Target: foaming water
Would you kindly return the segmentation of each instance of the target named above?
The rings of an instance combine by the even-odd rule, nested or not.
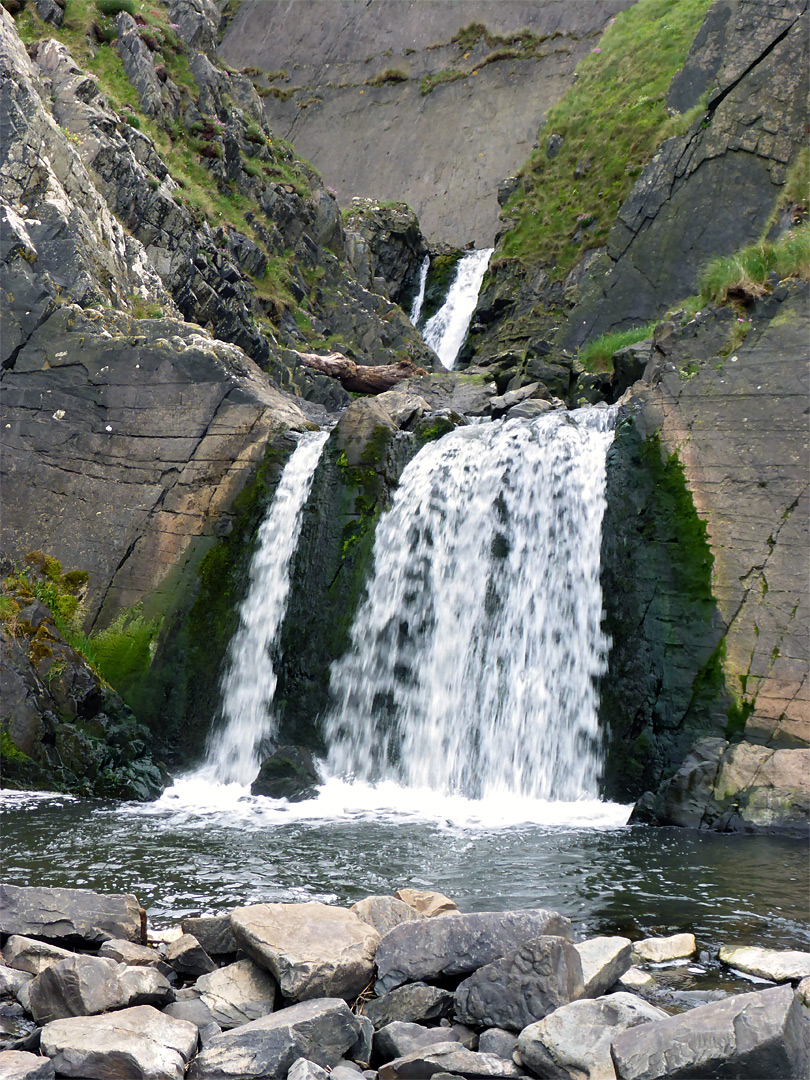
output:
[[[250,784],[259,770],[258,756],[262,740],[271,733],[273,725],[271,707],[277,681],[270,650],[276,638],[286,608],[289,591],[289,565],[299,539],[303,509],[310,491],[315,470],[329,433],[324,431],[301,435],[297,446],[285,467],[268,513],[259,530],[257,548],[251,563],[249,589],[239,609],[240,625],[230,644],[228,666],[222,684],[222,724],[210,737],[202,774],[207,779],[227,783]]]
[[[460,259],[455,277],[442,307],[430,318],[422,329],[422,335],[426,344],[434,350],[445,368],[451,369],[464,342],[472,315],[475,309],[482,281],[494,248],[470,251]]]
[[[389,780],[411,789],[500,802],[596,799],[601,761],[595,680],[604,670],[608,643],[601,629],[600,547],[606,453],[613,436],[615,409],[593,408],[523,420],[461,428],[424,448],[404,470],[390,510],[380,520],[375,536],[373,574],[351,631],[352,648],[331,669],[331,687],[335,704],[326,722],[329,773],[370,783]]]

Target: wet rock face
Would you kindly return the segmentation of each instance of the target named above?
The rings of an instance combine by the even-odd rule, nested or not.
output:
[[[358,199],[352,201],[351,210],[345,224],[353,262],[362,280],[364,275],[370,287],[375,277],[381,277],[387,286],[390,297],[407,310],[416,292],[421,264],[429,250],[415,213],[404,203],[382,206],[372,200]]]

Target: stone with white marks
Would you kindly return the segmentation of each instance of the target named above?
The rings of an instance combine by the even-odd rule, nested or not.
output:
[[[796,981],[810,976],[810,952],[794,950],[776,950],[751,946],[743,946],[723,945],[718,955],[721,962],[739,971],[776,982]]]
[[[89,890],[61,888],[19,887],[11,885],[0,885],[0,933],[40,938],[63,945],[82,947],[96,947],[106,940],[119,937],[136,942],[142,942],[142,927],[146,917],[135,896],[128,894],[99,894]]]
[[[635,958],[650,962],[661,962],[690,957],[695,953],[697,947],[694,935],[690,933],[684,933],[662,938],[648,938],[637,941],[633,944],[633,953]]]
[[[304,1058],[298,1058],[290,1068],[287,1074],[287,1080],[328,1080],[329,1074],[325,1069],[315,1063]]]
[[[271,975],[247,958],[200,977],[194,985],[201,994],[202,1000],[210,1010],[213,1018],[223,1029],[230,1029],[255,1020],[274,1011],[277,988],[277,984]]]
[[[35,975],[39,975],[45,969],[58,961],[70,958],[75,955],[70,951],[57,946],[20,935],[11,935],[3,948],[3,958],[9,967]]]
[[[632,945],[629,938],[617,937],[596,937],[574,945],[581,958],[584,986],[583,997],[597,998],[614,986],[630,967]]]

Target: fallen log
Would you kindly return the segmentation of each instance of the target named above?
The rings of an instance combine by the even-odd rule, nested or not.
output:
[[[407,360],[400,361],[394,364],[370,366],[360,365],[340,353],[332,353],[325,355],[297,352],[303,365],[339,380],[344,388],[349,391],[371,394],[377,394],[387,391],[401,381],[415,376],[428,374],[426,370]]]

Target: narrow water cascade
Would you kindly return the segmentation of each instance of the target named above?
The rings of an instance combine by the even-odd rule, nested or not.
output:
[[[304,507],[311,488],[314,474],[329,432],[320,431],[301,435],[297,446],[284,469],[272,503],[258,533],[257,546],[250,566],[248,591],[239,609],[240,625],[230,644],[227,668],[222,681],[222,725],[210,735],[205,762],[199,775],[203,778],[224,783],[250,784],[260,767],[258,757],[262,741],[272,734],[273,722],[271,707],[277,680],[271,654],[286,608],[290,585],[289,577],[290,561],[298,543]]]
[[[392,507],[378,523],[369,592],[354,621],[351,651],[332,666],[331,685],[335,704],[326,724],[331,774],[368,782],[393,781],[408,787],[478,799],[519,798],[561,800],[597,797],[600,761],[595,680],[605,668],[608,643],[601,629],[600,540],[604,501],[606,451],[613,437],[615,409],[595,407],[538,418],[461,427],[426,447],[405,468]]]
[[[489,248],[470,251],[459,260],[456,274],[443,305],[427,322],[421,331],[425,343],[435,351],[444,367],[450,370],[454,365],[467,333],[470,321],[476,305],[482,281],[494,249]]]
[[[414,298],[409,316],[411,323],[416,326],[420,317],[425,295],[427,276],[430,264],[430,256],[426,255],[421,265],[417,292]]]

